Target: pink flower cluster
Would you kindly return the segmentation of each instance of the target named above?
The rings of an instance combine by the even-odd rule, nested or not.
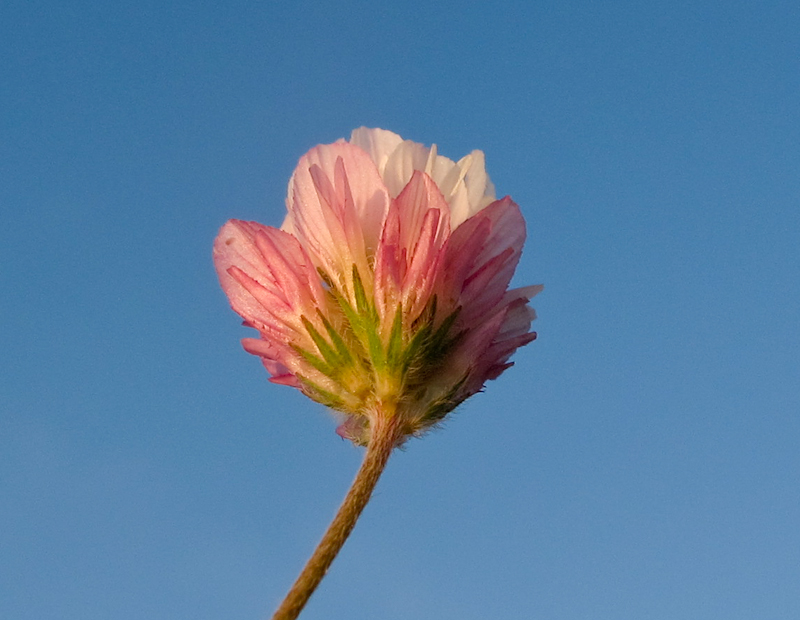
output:
[[[498,200],[484,168],[483,152],[475,151],[457,162],[438,155],[436,147],[425,147],[385,130],[361,128],[354,131],[350,140],[317,146],[302,157],[290,181],[287,201],[288,215],[281,229],[233,219],[223,226],[214,244],[214,259],[219,278],[234,310],[260,335],[243,341],[246,350],[260,357],[275,382],[291,386],[345,415],[338,432],[360,444],[369,441],[370,420],[379,415],[402,416],[407,435],[423,432],[509,367],[512,352],[536,338],[530,327],[535,314],[528,302],[542,286],[508,289],[525,240],[525,224],[518,206],[508,197]]]

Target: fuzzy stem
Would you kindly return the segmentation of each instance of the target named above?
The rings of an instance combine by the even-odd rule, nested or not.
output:
[[[323,578],[354,527],[358,518],[365,507],[387,463],[392,451],[401,441],[404,435],[398,416],[385,417],[378,415],[373,419],[369,444],[362,464],[341,506],[314,552],[280,606],[273,616],[272,620],[295,620]]]

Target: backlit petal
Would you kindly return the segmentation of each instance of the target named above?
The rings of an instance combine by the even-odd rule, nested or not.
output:
[[[374,163],[364,150],[348,143],[341,141],[334,144],[315,147],[301,159],[289,184],[290,221],[292,230],[314,261],[341,288],[352,292],[352,264],[357,266],[363,279],[367,278],[370,263],[377,248],[380,232],[389,204],[389,197]]]

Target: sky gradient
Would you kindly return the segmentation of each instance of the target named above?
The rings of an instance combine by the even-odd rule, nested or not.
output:
[[[280,225],[288,179],[299,157],[315,144],[335,141],[361,125],[390,129],[454,159],[480,148],[499,196],[511,195],[527,217],[528,239],[514,283],[546,285],[535,301],[539,339],[515,355],[515,366],[452,414],[443,428],[397,452],[348,544],[302,616],[303,620],[529,620],[783,620],[800,616],[800,6],[795,2],[551,2],[439,3],[67,2],[7,0],[0,9],[0,490],[0,618],[12,620],[239,620],[268,618],[317,542],[357,470],[363,452],[334,435],[334,418],[294,390],[270,384],[261,365],[238,345],[248,334],[220,291],[211,260],[212,238],[229,217]]]

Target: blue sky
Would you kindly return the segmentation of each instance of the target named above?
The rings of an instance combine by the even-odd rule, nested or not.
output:
[[[164,620],[268,617],[295,577],[342,498],[360,462],[361,451],[336,437],[331,416],[290,388],[270,385],[260,364],[237,344],[246,334],[218,287],[210,257],[211,242],[224,220],[234,217],[278,225],[283,217],[286,183],[300,154],[362,125],[385,127],[455,158],[481,148],[499,195],[509,194],[522,206],[530,234],[515,282],[546,284],[536,301],[540,339],[516,355],[516,366],[454,413],[445,426],[394,456],[372,502],[302,618],[313,619],[778,620],[800,616],[800,9],[796,2],[711,2],[279,3],[43,2],[8,0],[0,11],[0,285],[0,617],[12,620]]]

